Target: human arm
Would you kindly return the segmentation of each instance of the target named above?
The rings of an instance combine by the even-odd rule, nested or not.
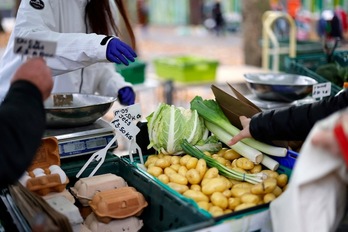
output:
[[[43,100],[47,98],[53,86],[53,82],[49,70],[42,59],[36,58],[27,62],[18,69],[13,78],[11,86],[3,102],[0,106],[0,188],[17,180],[30,165],[37,149],[40,145],[45,127],[45,111],[43,105]]]
[[[234,144],[246,136],[250,135],[257,140],[269,143],[273,140],[286,140],[303,141],[306,137],[316,122],[328,116],[333,113],[342,109],[348,106],[348,88],[340,94],[314,103],[302,105],[296,105],[289,107],[261,112],[253,116],[249,122],[245,125],[246,128],[238,135],[230,141]]]
[[[36,9],[31,6],[31,1],[22,1],[19,9],[15,27],[13,31],[13,36],[35,39],[57,42],[57,48],[55,57],[47,59],[47,64],[52,70],[53,75],[59,75],[71,71],[85,67],[98,62],[106,62],[111,59],[107,59],[107,49],[111,39],[110,35],[104,35],[92,33],[87,33],[86,25],[84,19],[84,5],[83,1],[45,1],[43,9]],[[118,44],[127,46],[117,39],[113,37],[113,41],[118,41]],[[13,47],[13,40],[12,38],[10,46]],[[132,61],[135,54],[130,55]],[[115,50],[117,50],[117,45]]]

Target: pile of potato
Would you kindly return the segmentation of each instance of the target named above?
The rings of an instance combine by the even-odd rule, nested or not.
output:
[[[161,154],[148,156],[146,163],[147,172],[183,195],[194,200],[199,207],[211,213],[214,217],[266,203],[270,202],[280,195],[285,190],[289,177],[285,174],[278,174],[277,172],[269,170],[262,170],[262,165],[257,165],[246,158],[242,157],[232,149],[224,148],[217,153],[212,155],[206,152],[206,154],[212,157],[222,164],[237,171],[245,173],[264,173],[267,178],[261,183],[256,184],[230,179],[220,175],[217,168],[213,167],[207,167],[205,159],[198,159],[189,155],[175,156]]]

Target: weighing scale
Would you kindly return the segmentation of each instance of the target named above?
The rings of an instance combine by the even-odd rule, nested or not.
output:
[[[89,125],[70,128],[47,129],[44,134],[44,137],[51,137],[53,136],[57,138],[58,142],[60,158],[66,158],[75,156],[79,156],[93,153],[105,147],[112,139],[115,135],[113,127],[107,122],[101,118],[95,122]],[[109,148],[116,148],[118,145],[117,141]]]

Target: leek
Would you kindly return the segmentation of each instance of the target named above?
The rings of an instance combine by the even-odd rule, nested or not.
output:
[[[203,100],[201,96],[197,96],[190,102],[190,106],[192,110],[197,110],[198,114],[206,121],[216,125],[227,132],[227,133],[231,135],[231,138],[240,132],[240,131],[237,127],[233,126],[225,115],[220,107],[216,101],[211,99],[209,100]],[[281,157],[285,157],[287,153],[287,149],[282,147],[278,147],[263,143],[252,138],[244,138],[241,142],[262,152],[269,155]],[[223,142],[227,145],[228,141]]]
[[[241,181],[245,181],[250,183],[255,184],[262,182],[265,177],[266,176],[262,173],[254,174],[248,174],[239,172],[228,168],[211,157],[210,157],[206,155],[200,150],[194,146],[189,143],[186,139],[183,139],[182,143],[181,141],[181,146],[184,151],[188,154],[199,159],[204,159],[209,167],[214,167],[218,169],[220,174],[228,178],[229,178]]]
[[[241,142],[237,142],[237,143],[231,146],[229,144],[228,146],[233,149],[238,153],[243,156],[255,163],[258,164],[263,160],[263,154],[259,151]],[[232,136],[218,126],[210,122],[206,121],[205,120],[205,125],[208,129],[210,131],[222,142],[226,144],[228,144],[228,143],[232,137]]]

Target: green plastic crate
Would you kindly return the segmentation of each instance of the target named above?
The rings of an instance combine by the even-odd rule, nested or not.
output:
[[[190,56],[179,56],[175,57],[158,58],[153,61],[156,73],[158,77],[162,79],[169,80],[186,83],[205,82],[213,82],[216,77],[216,73],[219,62],[216,60],[207,59],[198,57]]]
[[[122,177],[129,185],[134,187],[143,194],[148,204],[142,213],[139,218],[143,220],[144,226],[140,231],[192,231],[209,226],[214,225],[214,220],[207,215],[201,213],[193,206],[165,190],[156,182],[149,178],[132,165],[131,165],[122,158],[120,158],[110,153],[108,153],[103,164],[98,170],[95,175],[98,175],[108,173],[112,173]],[[79,156],[61,160],[61,167],[67,175],[69,180],[68,188],[73,186],[77,180],[76,175],[88,159],[90,156]],[[98,163],[96,162],[90,164],[88,168],[84,172],[80,177],[85,177],[89,175]]]
[[[129,82],[133,84],[139,84],[144,83],[145,79],[145,73],[146,63],[140,60],[136,59],[135,62],[130,63],[128,66],[127,66],[123,64],[115,64],[116,71],[118,72],[124,77],[125,81]]]
[[[316,73],[315,71],[319,66],[327,63],[327,55],[324,53],[318,53],[316,54],[310,54],[297,56],[296,58],[291,58],[287,57],[285,60],[285,70],[288,74],[289,73],[307,76],[312,78],[319,82],[320,83],[328,82],[328,80],[322,76]],[[339,86],[333,83],[331,83],[331,96],[333,96],[343,89]],[[335,53],[332,58],[333,58],[333,61],[336,61],[337,55],[340,53]]]

